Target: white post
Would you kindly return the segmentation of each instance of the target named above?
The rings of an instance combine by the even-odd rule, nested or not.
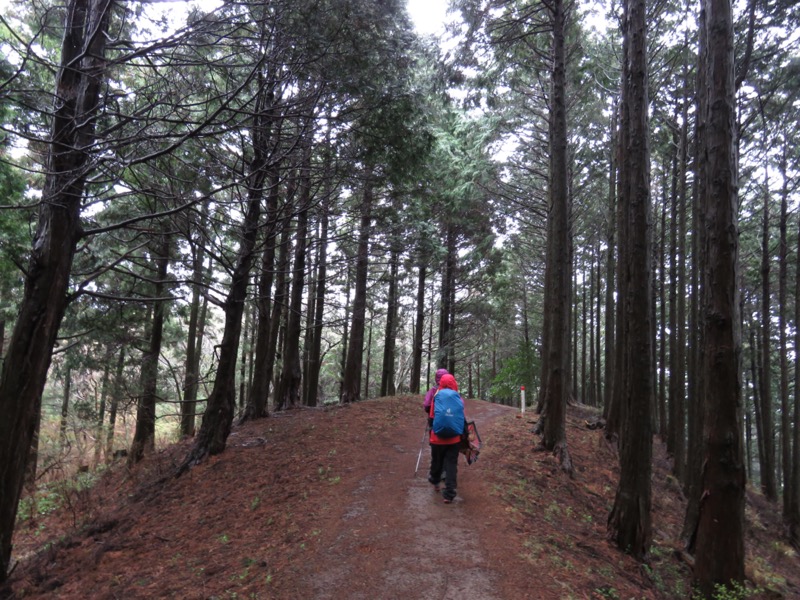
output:
[[[523,415],[524,417],[525,411],[525,406],[526,402],[525,397],[525,387],[521,385],[521,402],[520,400],[521,408],[521,415]]]

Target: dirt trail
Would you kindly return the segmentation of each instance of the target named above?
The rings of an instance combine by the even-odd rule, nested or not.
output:
[[[485,450],[477,462],[469,466],[460,455],[458,496],[453,504],[447,506],[427,481],[430,452],[426,443],[417,475],[413,476],[424,428],[424,417],[421,411],[418,422],[407,420],[400,425],[394,437],[374,453],[374,469],[369,469],[352,492],[351,502],[341,508],[341,523],[317,548],[316,570],[305,578],[317,599],[431,598],[454,599],[467,597],[494,600],[508,597],[499,594],[504,582],[496,567],[501,559],[492,520],[499,517],[483,475],[492,465],[491,440],[484,437]],[[494,417],[513,409],[476,401],[467,401],[467,416],[477,422],[480,431],[487,430]],[[365,446],[362,457],[368,464],[373,449]]]
[[[573,478],[564,475],[551,453],[533,451],[532,418],[517,419],[512,408],[469,400],[466,414],[477,422],[485,445],[479,461],[470,466],[460,457],[458,500],[447,506],[426,481],[430,449],[426,446],[417,477],[413,475],[425,425],[421,396],[397,396],[341,406],[286,411],[233,429],[226,450],[177,479],[170,475],[190,450],[191,439],[169,446],[129,472],[121,463],[105,472],[90,490],[72,490],[62,509],[23,523],[15,533],[14,559],[20,561],[0,596],[30,600],[152,600],[292,599],[327,600],[415,600],[427,597],[447,600],[686,599],[691,572],[676,551],[685,507],[662,444],[656,444],[653,502],[655,537],[649,564],[643,566],[608,542],[605,522],[615,496],[617,457],[601,433],[585,426],[598,413],[587,407],[570,407],[567,424],[570,451],[576,468]],[[798,556],[778,551],[783,522],[775,505],[752,494],[747,542],[750,564],[781,574],[768,580],[783,593],[753,597],[798,598]]]

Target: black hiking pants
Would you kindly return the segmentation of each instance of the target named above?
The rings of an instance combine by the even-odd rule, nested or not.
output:
[[[459,444],[431,444],[431,453],[432,457],[429,477],[429,481],[435,485],[439,483],[443,470],[445,477],[445,489],[443,493],[444,498],[451,500],[455,499],[457,486],[457,470],[459,450]]]

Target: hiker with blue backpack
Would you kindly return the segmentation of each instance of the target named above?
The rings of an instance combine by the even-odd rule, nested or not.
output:
[[[444,470],[445,489],[442,493],[445,503],[450,503],[456,498],[458,458],[462,436],[466,431],[466,421],[464,409],[464,402],[459,393],[457,383],[453,375],[444,372],[439,381],[439,386],[432,398],[428,415],[432,421],[429,440],[431,447],[431,464],[428,479],[437,492],[440,488],[441,478]]]

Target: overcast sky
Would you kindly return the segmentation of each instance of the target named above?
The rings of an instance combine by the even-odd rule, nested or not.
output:
[[[437,34],[443,32],[443,25],[448,4],[448,0],[407,0],[407,8],[417,30],[423,34]]]

